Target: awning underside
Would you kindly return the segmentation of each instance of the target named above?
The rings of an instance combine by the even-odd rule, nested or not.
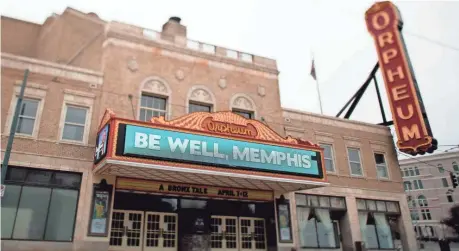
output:
[[[120,177],[124,177],[162,181],[174,182],[178,183],[227,187],[232,187],[259,190],[270,190],[283,193],[314,188],[329,185],[325,182],[310,181],[302,179],[287,179],[268,176],[246,175],[225,172],[205,171],[179,167],[173,167],[139,163],[126,161],[112,160],[109,159],[104,161],[104,164],[98,166],[94,173],[101,175],[111,175]]]

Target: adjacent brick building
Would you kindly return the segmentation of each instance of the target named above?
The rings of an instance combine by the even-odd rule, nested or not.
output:
[[[140,250],[192,250],[196,247],[200,250],[289,250],[293,247],[307,249],[355,250],[357,243],[363,240],[368,248],[393,248],[399,244],[406,250],[417,250],[414,233],[402,184],[402,179],[390,131],[386,127],[282,108],[280,101],[277,64],[275,60],[187,39],[185,27],[176,16],[167,21],[159,32],[118,22],[101,20],[94,12],[86,14],[69,8],[59,15],[53,14],[42,25],[2,16],[2,156],[4,151],[24,70],[29,68],[30,72],[13,148],[2,210],[2,219],[2,247],[6,250]],[[118,156],[123,127],[168,128],[213,136],[190,121],[206,117],[221,123],[255,131],[254,141],[266,148],[272,145],[310,150],[319,154],[317,175],[307,177],[279,172],[266,173],[255,169],[243,170],[233,166],[223,168],[176,162],[172,168],[153,163],[147,156],[129,163],[135,156]],[[155,187],[159,182],[187,184],[200,187],[195,191],[209,193],[220,187],[228,187],[220,195],[235,196],[231,189],[240,189],[247,199],[216,200],[205,196],[183,196],[183,190],[166,193]],[[183,227],[188,217],[196,218],[193,235]],[[205,206],[206,217],[200,218],[200,203],[217,207]],[[238,212],[216,213],[232,207],[242,208]],[[158,201],[159,205],[147,201]]]

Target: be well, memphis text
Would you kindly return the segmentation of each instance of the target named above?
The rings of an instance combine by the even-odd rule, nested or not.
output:
[[[219,143],[209,143],[204,141],[184,139],[169,136],[165,137],[158,135],[135,132],[134,147],[140,149],[149,149],[157,151],[163,150],[170,150],[170,152],[184,154],[186,153],[197,156],[201,156],[217,158],[229,160],[229,159],[243,161],[258,163],[275,164],[273,165],[307,168],[311,168],[311,156],[306,154],[292,153],[287,153],[279,151],[259,149],[259,148],[232,146],[232,152],[227,153],[219,151]],[[166,138],[169,149],[161,149],[161,140],[166,140],[163,138]]]

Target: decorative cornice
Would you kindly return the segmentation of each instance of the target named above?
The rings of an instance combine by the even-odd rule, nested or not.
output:
[[[303,128],[293,127],[285,126],[285,130],[287,131],[296,132],[304,133],[306,130]]]
[[[27,83],[26,88],[39,89],[43,90],[47,90],[49,89],[48,86],[32,82],[27,81]],[[17,86],[21,86],[22,84],[22,80],[17,80],[14,85]]]
[[[302,111],[291,109],[283,108],[283,117],[301,121],[314,123],[343,128],[347,129],[356,130],[372,133],[375,133],[388,136],[392,136],[388,127],[376,125],[363,122],[347,120],[334,117],[330,116],[323,115]]]
[[[452,151],[450,152],[444,153],[440,153],[431,155],[416,157],[415,159],[411,158],[405,159],[399,159],[399,164],[401,167],[415,163],[421,165],[420,161],[425,162],[432,161],[436,161],[450,159],[456,158],[459,159],[459,151]]]
[[[85,97],[94,99],[96,96],[96,94],[92,93],[85,92],[79,91],[68,89],[64,89],[64,93],[67,94],[77,96]]]
[[[99,72],[77,67],[64,65],[42,60],[19,56],[13,54],[7,53],[2,52],[1,57],[1,63],[2,67],[7,68],[22,70],[29,69],[30,72],[53,76],[70,79],[83,82],[101,85],[103,82],[103,74]]]
[[[159,43],[155,41],[148,40],[137,36],[123,34],[119,36],[112,34],[112,37],[107,38],[103,44],[103,47],[110,45],[120,46],[132,49],[140,50],[152,53],[152,51],[162,54],[160,55],[194,63],[205,63],[209,66],[230,71],[236,71],[245,73],[269,79],[278,79],[277,71],[261,69],[261,66],[242,67],[226,62],[222,59],[213,55],[204,55],[204,53],[190,51],[184,48],[175,47],[171,45]],[[127,38],[123,36],[131,36],[135,38],[135,40]],[[116,34],[119,32],[113,32]]]

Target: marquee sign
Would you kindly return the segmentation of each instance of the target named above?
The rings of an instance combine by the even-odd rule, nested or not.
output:
[[[321,156],[318,151],[306,150],[302,149],[264,144],[196,134],[143,126],[138,126],[126,124],[120,126],[120,134],[124,136],[124,141],[119,144],[119,154],[127,156],[134,156],[142,158],[146,157],[165,160],[217,165],[224,167],[237,168],[312,176],[317,177],[321,177]]]
[[[290,179],[326,182],[326,174],[324,169],[323,150],[319,145],[289,136],[284,138],[260,121],[249,119],[231,112],[219,112],[213,113],[197,112],[186,115],[173,120],[166,121],[163,117],[153,117],[150,122],[146,122],[117,118],[109,109],[105,114],[99,127],[100,131],[95,157],[94,171],[100,172],[112,167],[106,163],[120,161],[125,162],[131,165],[141,164],[145,168],[160,168],[166,170],[182,172],[183,168],[199,171],[229,173],[266,177],[274,179]]]
[[[394,124],[398,139],[397,145],[400,151],[415,155],[418,153],[433,152],[436,148],[436,141],[433,137],[421,97],[412,68],[401,32],[403,24],[398,10],[396,6],[389,1],[375,3],[366,13],[366,22],[368,30],[374,38],[376,48],[378,53],[379,63],[381,68],[390,105]]]
[[[254,190],[235,188],[231,188],[208,186],[188,184],[165,182],[124,178],[118,178],[116,184],[116,189],[125,189],[129,190],[142,191],[165,194],[185,195],[203,197],[208,197],[232,199],[267,201],[273,201],[273,191]]]

